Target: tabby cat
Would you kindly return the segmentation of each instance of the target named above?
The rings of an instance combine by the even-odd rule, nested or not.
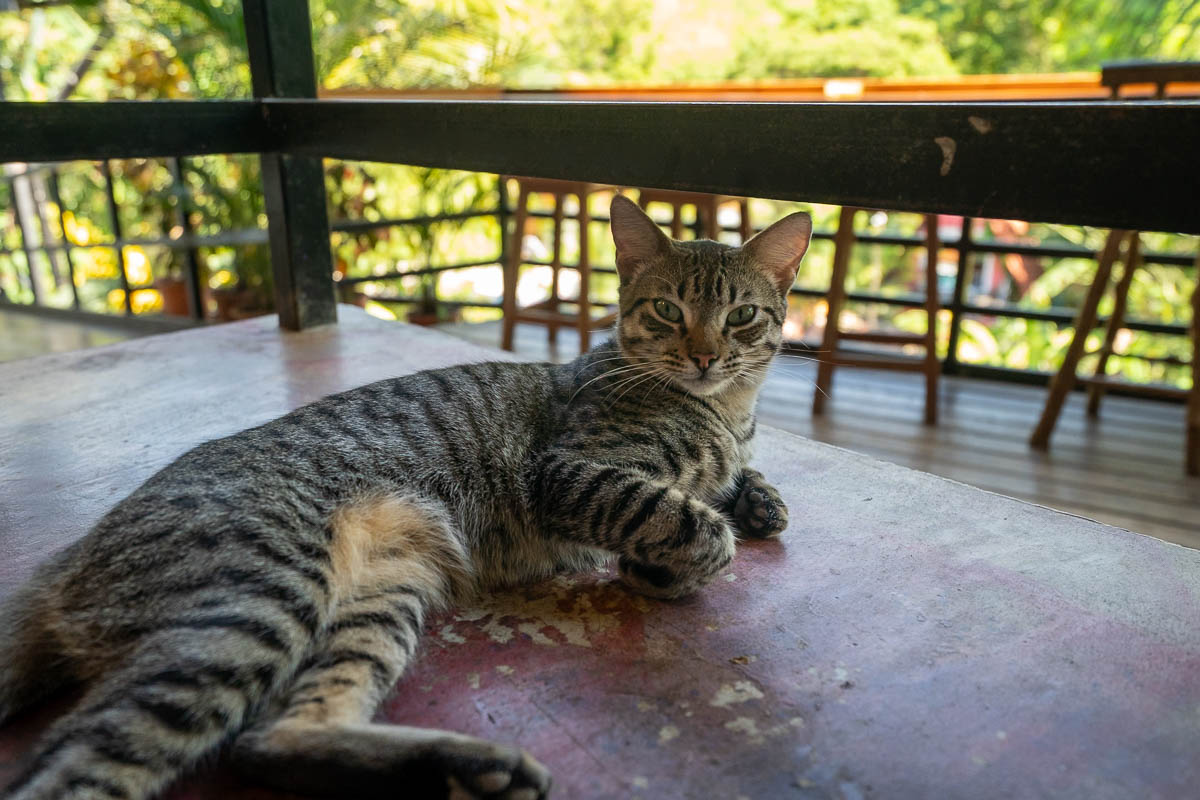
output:
[[[0,618],[0,722],[66,684],[84,684],[83,697],[48,732],[5,795],[14,800],[152,797],[207,755],[228,744],[233,763],[255,781],[298,793],[368,796],[540,799],[550,791],[548,770],[519,749],[444,731],[371,723],[372,715],[414,658],[423,622],[431,612],[490,588],[594,568],[615,555],[620,576],[633,590],[668,599],[698,590],[731,561],[736,533],[757,537],[777,536],[787,524],[787,509],[760,473],[748,468],[757,391],[781,342],[788,290],[810,239],[808,215],[789,215],[739,248],[708,241],[673,242],[633,203],[618,194],[610,208],[620,281],[620,316],[615,336],[570,364],[478,363],[387,380],[328,397],[259,427],[198,446],[159,472],[102,518],[89,534],[52,558],[7,603]]]

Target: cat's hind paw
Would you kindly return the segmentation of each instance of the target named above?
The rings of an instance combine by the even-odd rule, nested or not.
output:
[[[430,755],[447,777],[449,791],[448,800],[543,800],[549,796],[551,777],[547,769],[529,754],[515,748],[465,738],[461,741],[448,743]]]

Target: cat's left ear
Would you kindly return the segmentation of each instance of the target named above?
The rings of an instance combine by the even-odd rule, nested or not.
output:
[[[809,246],[812,230],[811,218],[808,213],[798,212],[783,218],[753,237],[742,246],[743,251],[757,267],[769,277],[780,292],[786,294],[794,281],[799,265]]]
[[[613,196],[610,208],[611,229],[616,251],[616,264],[622,286],[632,282],[646,265],[670,251],[670,242],[657,225],[640,207],[623,195],[618,193]]]

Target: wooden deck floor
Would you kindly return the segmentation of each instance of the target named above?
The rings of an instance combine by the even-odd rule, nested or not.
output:
[[[1183,475],[1184,407],[1142,399],[1107,398],[1099,422],[1089,422],[1083,412],[1083,396],[1072,395],[1061,418],[1049,454],[1031,450],[1026,442],[1044,401],[1045,389],[974,379],[946,378],[941,391],[941,423],[934,428],[921,424],[923,392],[920,376],[846,369],[837,372],[832,399],[823,418],[810,414],[815,365],[792,356],[778,360],[763,392],[759,419],[794,433],[996,492],[1200,549],[1200,480]],[[569,330],[561,333],[558,353],[550,353],[543,328],[519,326],[516,350],[528,357],[570,360],[578,343]],[[442,330],[476,343],[495,347],[499,340],[498,323],[445,325]]]

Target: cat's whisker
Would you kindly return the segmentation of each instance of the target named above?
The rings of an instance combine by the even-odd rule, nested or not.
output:
[[[812,379],[804,375],[793,376],[798,377],[805,382],[809,384],[828,399],[832,399],[828,393],[821,389],[821,387]]]
[[[618,355],[589,362],[583,366],[573,374],[573,377],[577,377],[588,370],[600,364],[615,361],[627,360],[632,361],[633,359],[624,355]]]
[[[616,405],[628,392],[640,385],[645,381],[657,378],[659,373],[655,371],[644,376],[641,381],[634,382],[634,383],[623,391],[612,403],[612,405]]]
[[[577,395],[590,385],[605,378],[611,378],[646,368],[641,364],[630,365],[608,371],[587,381],[575,391],[568,402],[573,401]]]
[[[625,377],[620,381],[609,387],[605,397],[606,402],[611,398],[614,393],[631,384],[636,385],[644,378],[658,375],[663,369],[661,361],[652,361],[644,365],[644,371],[634,375]]]
[[[631,376],[624,377],[624,378],[608,388],[604,398],[605,403],[618,390],[632,382],[635,382],[644,377],[652,368],[647,367],[646,371],[640,372]]]
[[[779,359],[788,359],[808,363],[820,363],[822,359],[790,354],[778,353],[775,357]]]
[[[604,378],[623,374],[646,366],[646,363],[635,363],[605,371],[605,372],[587,381],[574,392],[568,401],[568,405],[589,385]]]
[[[824,363],[825,359],[809,357],[793,353],[780,352],[775,354],[775,358],[786,359],[790,359],[807,363]],[[816,353],[826,353],[829,351],[810,351]]]
[[[653,383],[639,402],[639,405],[644,405],[646,400],[653,391],[660,388],[665,387],[672,377],[672,375],[668,372],[663,374],[661,378]]]

